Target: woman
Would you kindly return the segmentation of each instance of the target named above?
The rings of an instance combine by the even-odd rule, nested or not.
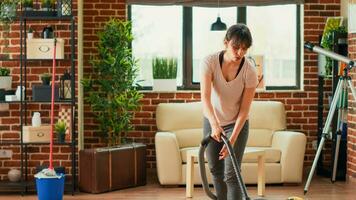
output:
[[[203,105],[204,117],[204,136],[210,135],[214,139],[207,147],[206,151],[209,167],[213,177],[213,183],[217,194],[218,200],[233,200],[242,199],[242,194],[233,167],[232,162],[229,156],[226,148],[221,141],[220,135],[225,133],[232,145],[238,161],[240,165],[248,136],[248,115],[251,103],[253,99],[258,82],[255,68],[245,59],[245,55],[248,49],[252,44],[252,38],[248,27],[242,24],[237,24],[230,27],[227,31],[224,41],[225,50],[213,54],[206,57],[201,64],[201,97]]]

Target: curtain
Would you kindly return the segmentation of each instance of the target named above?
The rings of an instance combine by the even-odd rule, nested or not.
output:
[[[271,5],[292,4],[303,4],[305,0],[218,0],[165,0],[126,0],[127,5],[128,4],[150,5],[180,5],[189,7],[190,6],[212,7],[219,7],[217,6],[224,7],[247,6],[260,6]]]

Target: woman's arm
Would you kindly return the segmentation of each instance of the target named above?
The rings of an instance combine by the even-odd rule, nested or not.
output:
[[[211,101],[211,96],[212,78],[212,74],[204,73],[206,74],[202,74],[201,83],[200,82],[201,92],[201,99],[203,107],[203,112],[205,117],[208,119],[211,126],[212,131],[211,135],[215,140],[220,142],[220,134],[221,134],[223,130],[219,125],[216,117],[214,113],[213,108]]]
[[[240,132],[245,123],[248,116],[251,104],[254,97],[256,88],[245,88],[243,93],[242,100],[240,107],[240,108],[232,134],[230,138],[231,145],[232,144],[234,144],[237,139]]]

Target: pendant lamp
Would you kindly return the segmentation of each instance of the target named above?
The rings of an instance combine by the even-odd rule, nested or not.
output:
[[[218,16],[216,22],[214,22],[211,26],[211,31],[223,31],[227,29],[227,28],[226,24],[221,21],[220,14],[220,1],[218,0]]]

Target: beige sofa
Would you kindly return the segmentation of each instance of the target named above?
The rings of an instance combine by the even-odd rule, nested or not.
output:
[[[300,183],[302,179],[303,164],[306,142],[306,138],[304,134],[298,132],[286,131],[286,116],[283,103],[272,101],[254,101],[251,107],[249,119],[250,123],[250,128],[249,137],[246,148],[264,149],[266,162],[265,168],[266,172],[266,183]],[[155,143],[157,167],[158,176],[160,184],[165,185],[178,185],[185,184],[186,164],[186,152],[191,149],[198,149],[203,135],[202,130],[202,124],[203,118],[201,101],[191,103],[163,103],[158,105],[156,112],[156,120],[158,131],[155,136]],[[244,156],[242,166],[242,175],[245,183],[257,183],[257,157]],[[197,160],[195,166],[194,184],[200,184],[201,182]],[[208,179],[211,184],[210,172],[208,173]],[[209,171],[206,163],[207,173]]]

